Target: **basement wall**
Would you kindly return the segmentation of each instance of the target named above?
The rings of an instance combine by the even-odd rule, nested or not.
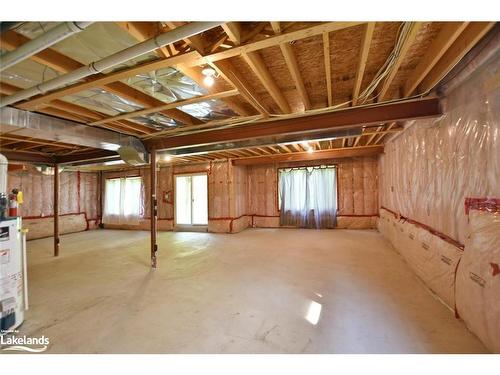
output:
[[[208,210],[209,214],[208,231],[218,233],[233,233],[245,229],[248,225],[248,218],[243,216],[246,211],[246,194],[247,184],[245,167],[233,167],[231,161],[222,161],[194,163],[187,165],[162,166],[157,170],[158,190],[158,230],[168,231],[174,229],[174,177],[177,175],[202,172],[208,174]],[[106,172],[103,173],[103,184],[105,179],[128,176],[141,176],[143,184],[142,199],[142,218],[139,225],[114,225],[106,224],[105,228],[146,230],[150,230],[150,173],[149,168],[140,168],[131,170]]]
[[[378,167],[376,157],[361,157],[357,158],[335,159],[321,161],[293,162],[263,165],[248,166],[248,213],[252,218],[252,226],[257,227],[279,227],[278,192],[278,169],[291,167],[336,164],[337,168],[338,202],[338,210],[337,227],[354,229],[375,228],[378,211]]]
[[[443,102],[444,116],[437,120],[419,120],[406,124],[406,130],[386,143],[384,154],[379,161],[379,185],[381,209],[378,229],[392,244],[430,289],[463,320],[470,330],[476,334],[490,350],[500,353],[500,226],[500,122],[499,37],[493,39],[494,45],[489,48],[490,57],[480,66],[478,62],[472,62],[463,70],[471,74],[465,79],[459,71],[460,83],[452,81],[445,86]]]
[[[95,172],[64,172],[60,172],[60,190],[59,201],[60,213],[59,229],[61,234],[77,232],[95,228],[100,220],[100,207],[99,174]],[[8,191],[17,188],[23,192],[24,202],[18,209],[18,214],[23,217],[23,227],[28,229],[27,240],[46,237],[53,235],[53,175],[44,175],[31,166],[27,166],[25,170],[8,172]]]

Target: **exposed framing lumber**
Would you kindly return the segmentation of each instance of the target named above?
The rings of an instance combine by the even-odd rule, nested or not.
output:
[[[327,91],[327,99],[328,107],[333,106],[332,87],[331,65],[330,54],[330,47],[329,32],[323,32],[323,52],[324,56],[325,74],[326,83]]]
[[[420,93],[424,93],[435,87],[446,75],[472,48],[495,24],[495,22],[471,22],[468,25],[443,55],[422,81],[417,90]]]
[[[98,125],[125,119],[128,119],[144,115],[178,107],[181,106],[202,102],[215,99],[219,99],[228,97],[238,95],[238,90],[228,90],[230,91],[221,92],[188,99],[181,100],[174,102],[158,106],[132,112],[126,113],[125,114],[107,118],[93,122],[89,125]]]
[[[404,86],[404,96],[406,97],[411,95],[420,83],[453,43],[470,23],[468,22],[449,22],[445,24],[437,37],[428,49],[424,57],[422,58],[410,77],[409,77]]]
[[[22,103],[18,105],[19,108],[26,109],[32,109],[51,101],[66,96],[75,94],[82,91],[98,87],[102,87],[107,85],[130,77],[136,75],[172,66],[199,58],[198,52],[194,51],[163,59],[159,59],[152,62],[148,62],[136,65],[130,68],[127,68],[103,75],[96,75],[81,83],[77,83],[51,92],[47,94],[41,95]],[[154,98],[150,97],[151,99],[155,100]]]
[[[54,158],[50,156],[39,153],[25,153],[7,149],[2,148],[1,153],[10,161],[27,162],[40,163],[50,165],[54,164]]]
[[[241,44],[241,29],[239,24],[235,22],[229,22],[224,24],[223,23],[222,27],[224,31],[227,35],[231,41],[237,45]]]
[[[427,98],[418,100],[403,101],[382,105],[375,105],[360,107],[353,107],[313,116],[299,116],[292,118],[270,121],[263,121],[258,123],[242,125],[235,127],[215,130],[208,132],[201,132],[170,137],[160,137],[148,139],[144,142],[146,147],[160,150],[198,145],[206,145],[216,143],[295,133],[305,133],[315,131],[349,127],[362,125],[377,124],[387,122],[423,118],[429,118],[436,117],[442,114],[438,98]]]
[[[362,39],[361,44],[359,59],[358,65],[356,73],[354,86],[352,98],[352,104],[354,107],[357,103],[365,70],[367,61],[375,26],[375,22],[370,22],[366,24]]]
[[[287,154],[266,155],[243,158],[235,159],[232,160],[233,165],[245,165],[266,164],[270,164],[278,162],[303,161],[310,160],[317,160],[334,159],[355,157],[364,156],[373,156],[382,153],[384,148],[380,145],[375,145],[373,146],[363,146],[352,148],[341,148],[325,150],[319,150],[312,153],[307,152],[299,152]]]
[[[290,113],[291,111],[290,107],[280,88],[279,88],[267,67],[262,57],[258,51],[246,53],[242,55],[244,60],[250,67],[254,73],[261,82],[278,106],[281,112],[284,114]]]
[[[381,133],[378,137],[374,142],[375,145],[380,143],[383,138],[384,138],[386,134],[390,133],[393,128],[397,125],[397,122],[393,122],[389,124],[389,125],[385,131],[379,132]]]
[[[52,49],[46,49],[30,57],[31,59],[43,65],[48,66],[61,73],[67,73],[84,65]],[[101,85],[104,90],[108,91],[147,107],[161,104],[162,102],[148,95],[121,82],[110,82]],[[14,49],[30,40],[19,33],[18,34],[13,31],[0,35],[3,47],[9,49]],[[188,114],[178,110],[172,110],[163,114],[185,124],[198,124],[202,122]],[[28,105],[29,101],[19,105],[18,108],[29,109],[38,109]],[[101,74],[96,76],[97,78],[105,76]],[[98,85],[93,86],[98,88]]]
[[[189,66],[197,66],[241,55],[241,54],[255,51],[280,44],[321,34],[324,32],[330,32],[356,26],[364,22],[329,22],[296,31],[289,32],[239,46],[223,51],[203,56],[197,51],[192,51],[180,54],[163,59],[159,59],[152,62],[147,62],[104,75],[94,77],[82,83],[78,83],[52,92],[51,93],[39,96],[20,104],[18,108],[27,109],[31,109],[44,103],[91,88],[98,87],[124,79],[139,74],[181,64],[186,64]],[[193,37],[189,40],[193,42]]]
[[[404,41],[399,54],[390,72],[384,81],[382,87],[378,93],[378,100],[379,102],[383,101],[386,97],[389,89],[407,53],[414,42],[418,33],[423,26],[423,22],[414,22],[409,33]]]
[[[301,75],[297,60],[295,55],[293,49],[292,45],[288,43],[280,43],[280,49],[285,60],[285,62],[291,75],[293,81],[298,92],[302,102],[305,110],[311,109],[311,103]],[[271,22],[271,25],[275,34],[281,34],[281,27],[279,22]]]

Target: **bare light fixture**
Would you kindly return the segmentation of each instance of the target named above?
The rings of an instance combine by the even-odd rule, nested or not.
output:
[[[204,75],[204,79],[203,80],[204,84],[208,87],[210,87],[214,84],[216,76],[216,72],[213,68],[209,67],[207,67],[202,70],[202,74]]]

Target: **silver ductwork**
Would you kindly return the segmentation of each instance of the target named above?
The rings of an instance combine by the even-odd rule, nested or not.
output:
[[[134,151],[134,165],[147,163],[148,157],[147,152],[143,144],[138,138],[99,128],[89,126],[70,121],[39,114],[10,107],[5,107],[0,112],[0,125],[1,133],[29,137],[47,141],[62,142],[82,146],[114,151],[120,153],[120,149],[132,150]]]
[[[304,142],[308,142],[328,140],[344,137],[353,137],[362,135],[362,127],[350,128],[334,130],[310,132],[303,134],[296,134],[282,135],[259,138],[248,139],[239,141],[219,143],[210,145],[192,146],[181,147],[162,150],[161,155],[184,156],[190,155],[205,154],[211,152],[236,150],[244,148],[261,147],[277,145],[283,145],[294,144]]]
[[[54,27],[47,32],[34,39],[30,40],[14,50],[5,54],[0,57],[0,72],[10,67],[63,40],[83,30],[93,23],[91,22],[65,22]]]
[[[14,94],[1,99],[0,108],[61,87],[72,83],[92,75],[99,73],[164,46],[198,34],[205,31],[221,25],[224,22],[192,22],[156,36],[152,38],[85,66],[30,88],[17,92]]]

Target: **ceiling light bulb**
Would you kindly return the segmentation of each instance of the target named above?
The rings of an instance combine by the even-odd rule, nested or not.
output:
[[[309,153],[313,153],[314,151],[315,150],[311,147],[306,151]]]
[[[206,76],[203,80],[204,84],[209,87],[210,87],[214,84],[214,80],[213,76]]]
[[[164,157],[164,160],[168,162],[172,160],[172,157],[169,155],[168,155]]]
[[[306,147],[309,147],[309,145],[308,141],[302,141],[301,144]]]

